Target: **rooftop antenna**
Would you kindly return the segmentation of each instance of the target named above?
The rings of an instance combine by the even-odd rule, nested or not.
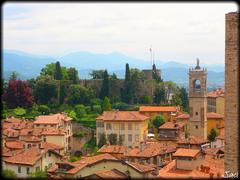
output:
[[[150,60],[152,66],[153,57],[152,50],[152,46],[151,44],[149,51],[150,49]]]

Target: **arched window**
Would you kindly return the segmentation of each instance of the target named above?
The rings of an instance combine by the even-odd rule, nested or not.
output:
[[[200,79],[199,81],[198,79],[194,81],[194,91],[196,92],[200,92],[201,88],[201,86]]]

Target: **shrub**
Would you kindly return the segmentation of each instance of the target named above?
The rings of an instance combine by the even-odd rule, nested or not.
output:
[[[12,170],[8,169],[3,169],[2,172],[2,176],[5,178],[12,178],[10,179],[15,178],[17,177],[16,173]]]
[[[95,99],[91,99],[90,102],[91,106],[97,105],[101,105],[102,101],[102,100],[98,98],[93,98]]]
[[[26,110],[23,108],[15,108],[13,112],[14,114],[15,115],[19,117],[21,117],[25,115],[26,114]]]
[[[50,112],[50,108],[46,105],[39,105],[38,107],[38,111],[43,115],[48,115]]]
[[[87,114],[91,113],[91,107],[90,106],[86,106],[85,109],[86,113],[89,113]]]
[[[80,157],[74,156],[70,156],[69,160],[70,162],[74,162],[80,160],[82,158]]]
[[[85,108],[85,106],[81,104],[77,104],[79,105],[76,105],[74,109],[75,109],[76,117],[79,118],[83,117],[86,113]]]
[[[78,119],[77,118],[76,112],[72,110],[68,113],[68,116],[72,118],[74,120]]]
[[[159,127],[160,126],[165,123],[165,122],[164,118],[160,115],[157,115],[155,119],[154,118],[153,123],[154,127],[158,129]]]
[[[122,102],[118,102],[114,104],[113,107],[115,109],[124,110],[128,110],[131,106],[126,103]]]

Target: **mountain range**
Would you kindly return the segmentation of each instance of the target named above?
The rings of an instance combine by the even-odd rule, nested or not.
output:
[[[20,51],[10,50],[4,50],[2,64],[3,62],[3,77],[8,79],[10,72],[15,71],[19,73],[21,79],[26,79],[38,76],[42,68],[47,64],[58,61],[60,62],[62,66],[71,67],[75,67],[79,72],[80,78],[85,79],[90,79],[89,73],[93,70],[103,69],[107,69],[110,74],[114,72],[117,74],[118,78],[124,78],[125,68],[125,64],[128,63],[131,68],[146,69],[150,69],[151,65],[150,61],[145,60],[127,56],[121,53],[117,52],[110,53],[106,54],[94,53],[83,51],[69,53],[65,55],[58,57],[54,57],[46,55],[42,55],[32,54]],[[184,85],[188,83],[188,69],[191,67],[195,67],[195,64],[188,64],[180,63],[173,61],[163,61],[155,60],[156,67],[161,69],[162,73],[163,80],[171,80],[179,84],[183,84]],[[208,71],[208,83],[213,85],[220,86],[224,85],[224,65],[220,64],[215,64],[211,65],[205,64],[199,64],[203,67],[207,67]]]

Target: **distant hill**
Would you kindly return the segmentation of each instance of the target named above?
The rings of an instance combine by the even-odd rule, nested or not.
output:
[[[89,73],[94,69],[107,69],[111,75],[114,71],[119,78],[124,78],[125,68],[125,64],[128,62],[131,68],[147,69],[151,68],[150,62],[142,59],[133,58],[117,52],[106,54],[92,53],[83,51],[70,53],[60,57],[55,58],[50,56],[44,55],[38,55],[30,54],[25,52],[9,50],[4,50],[3,55],[3,77],[7,79],[12,71],[17,71],[22,79],[26,79],[30,78],[35,77],[39,74],[41,70],[45,65],[53,62],[60,61],[61,65],[68,67],[75,67],[77,68],[82,79],[90,79]],[[170,61],[168,62],[156,61],[157,68],[160,68],[162,71],[162,76],[164,80],[171,80],[177,83],[182,84],[188,84],[188,67],[194,67],[195,65],[191,65]],[[208,67],[208,82],[211,84],[224,84],[224,65],[204,65],[204,64],[200,66]]]

